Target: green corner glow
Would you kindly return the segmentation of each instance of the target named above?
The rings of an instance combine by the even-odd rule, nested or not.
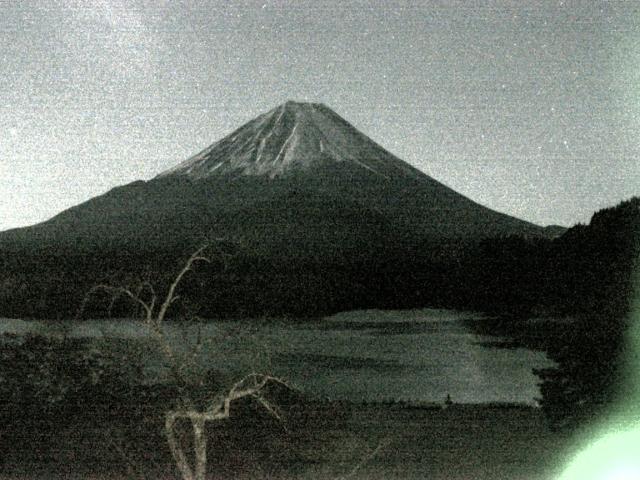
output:
[[[611,433],[599,439],[576,457],[562,475],[559,480],[640,480],[640,425],[634,429],[620,433]]]
[[[591,440],[586,443],[586,448],[582,449],[571,461],[558,480],[640,480],[640,287],[640,265],[636,265],[636,292],[634,304],[630,314],[631,327],[626,340],[629,354],[626,360],[626,380],[628,384],[626,398],[620,398],[607,420],[596,430],[587,435]]]

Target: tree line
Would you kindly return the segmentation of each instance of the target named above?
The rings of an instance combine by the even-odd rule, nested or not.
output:
[[[627,338],[633,319],[632,304],[640,286],[636,282],[640,256],[640,198],[635,197],[616,206],[596,212],[588,225],[576,225],[558,238],[551,240],[513,237],[483,242],[468,260],[467,273],[474,277],[477,288],[466,291],[473,307],[499,315],[490,329],[521,337],[524,345],[544,350],[558,367],[535,370],[541,381],[541,404],[554,428],[573,428],[592,422],[627,395],[626,360],[632,354]],[[544,322],[532,327],[523,319],[536,317],[556,317],[560,322]]]
[[[591,417],[611,402],[620,384],[619,372],[630,305],[634,292],[633,276],[640,248],[640,198],[634,198],[595,213],[588,225],[577,224],[555,239],[515,236],[478,241],[451,240],[446,242],[417,241],[409,248],[387,245],[383,251],[347,253],[342,257],[277,259],[254,255],[235,244],[218,242],[211,262],[200,266],[181,286],[182,301],[172,307],[169,316],[197,315],[203,318],[285,316],[302,318],[361,308],[445,307],[480,310],[493,314],[497,319],[488,333],[499,333],[502,328],[513,334],[528,328],[521,320],[532,316],[569,318],[573,321],[536,333],[537,343],[530,345],[545,350],[560,367],[537,372],[542,380],[542,404],[555,425],[560,426]],[[23,318],[74,318],[88,291],[97,284],[132,285],[152,276],[159,290],[168,288],[181,262],[195,249],[193,245],[180,245],[169,251],[129,248],[106,251],[81,250],[68,246],[62,249],[43,243],[38,245],[4,244],[0,250],[0,316]],[[131,304],[125,299],[96,298],[85,307],[84,318],[131,316]]]

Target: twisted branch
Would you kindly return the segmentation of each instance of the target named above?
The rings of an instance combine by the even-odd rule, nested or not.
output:
[[[270,382],[286,385],[283,380],[272,376],[253,373],[242,378],[231,387],[225,396],[217,397],[206,411],[198,411],[192,408],[168,411],[165,415],[165,432],[172,455],[181,473],[184,480],[204,480],[206,472],[206,422],[225,419],[230,417],[231,404],[235,401],[245,397],[255,398],[267,411],[271,415],[279,420],[283,418],[274,406],[270,404],[266,398],[261,395],[261,391]],[[191,466],[183,449],[177,439],[175,429],[175,423],[180,419],[190,420],[193,428],[194,442],[195,466]]]
[[[262,395],[262,391],[270,382],[286,385],[284,381],[270,375],[251,373],[233,384],[226,394],[217,396],[204,411],[198,410],[188,398],[183,398],[181,407],[165,412],[165,433],[169,447],[183,480],[205,480],[207,456],[206,422],[229,418],[232,403],[244,397],[254,398],[273,417],[281,421],[284,416]],[[151,282],[147,280],[139,282],[135,291],[127,287],[110,285],[105,283],[94,286],[88,293],[83,302],[78,317],[82,314],[91,295],[98,291],[104,291],[112,295],[109,308],[110,310],[119,297],[126,296],[144,311],[143,321],[156,338],[168,363],[171,373],[179,385],[187,385],[181,371],[187,366],[180,362],[166,337],[162,324],[171,305],[181,297],[175,293],[184,277],[199,262],[211,263],[210,259],[202,253],[208,248],[205,244],[193,253],[171,283],[163,300],[159,304],[159,298]],[[192,425],[194,440],[194,465],[191,465],[176,435],[176,422],[181,419],[189,420]],[[196,355],[202,346],[199,331],[198,339],[190,355]],[[142,298],[147,291],[150,299]]]

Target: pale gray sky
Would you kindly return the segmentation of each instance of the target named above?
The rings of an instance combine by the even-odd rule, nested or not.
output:
[[[288,99],[325,103],[388,150],[458,191],[487,206],[541,224],[586,222],[595,210],[640,193],[640,2],[632,1],[370,1],[237,1],[223,2],[160,0],[0,0],[0,230],[35,223],[122,183],[149,178],[190,156],[245,122]]]

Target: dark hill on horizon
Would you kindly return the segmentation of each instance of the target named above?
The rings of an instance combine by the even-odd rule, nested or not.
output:
[[[354,306],[367,305],[373,297],[394,297],[413,274],[441,255],[449,255],[449,245],[475,243],[483,239],[516,235],[538,238],[557,236],[558,228],[547,229],[481,206],[392,155],[323,104],[288,102],[252,120],[188,160],[150,180],[122,186],[62,212],[44,223],[0,233],[0,249],[25,257],[35,270],[39,255],[49,257],[47,264],[58,276],[72,267],[59,264],[79,262],[85,284],[91,276],[113,270],[132,271],[146,263],[162,269],[159,258],[176,260],[212,237],[234,246],[239,270],[234,273],[245,288],[234,288],[225,295],[246,296],[248,292],[261,298],[272,295],[283,310],[288,301],[300,302],[301,291],[288,289],[291,282],[307,289],[305,293],[317,303],[339,301],[332,296],[349,297],[354,288],[361,292],[353,297]],[[334,283],[325,297],[312,294]],[[373,291],[372,283],[394,283]],[[367,300],[357,300],[364,290]],[[324,310],[320,304],[310,310]]]

